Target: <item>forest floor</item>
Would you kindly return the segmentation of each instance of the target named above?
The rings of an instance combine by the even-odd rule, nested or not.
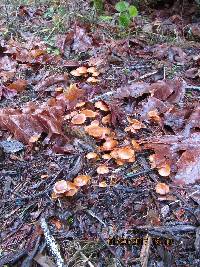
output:
[[[196,5],[186,1],[178,5],[139,9],[139,14],[127,29],[122,29],[117,25],[114,5],[105,0],[105,8],[107,15],[114,17],[109,22],[97,15],[88,1],[73,1],[63,5],[52,3],[21,5],[13,4],[10,0],[8,4],[1,4],[2,13],[0,17],[0,179],[0,266],[44,267],[63,266],[128,266],[191,267],[200,266],[200,103],[200,18]]]

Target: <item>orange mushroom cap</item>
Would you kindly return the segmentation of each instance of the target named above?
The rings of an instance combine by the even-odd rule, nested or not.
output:
[[[81,67],[79,67],[75,70],[77,71],[81,74],[86,74],[87,72],[87,68],[83,66]]]
[[[111,134],[110,133],[110,129],[106,128],[107,127],[102,127],[95,125],[91,125],[86,127],[85,126],[85,131],[90,135],[96,138],[104,139],[106,136],[107,135]]]
[[[89,175],[78,175],[74,180],[74,184],[79,187],[81,187],[87,184],[91,178]]]
[[[58,194],[62,194],[69,190],[74,189],[76,188],[74,184],[72,182],[64,180],[59,180],[61,181],[57,181],[55,184],[53,189],[54,193]]]
[[[109,172],[109,168],[105,165],[100,165],[97,169],[97,173],[100,174],[107,174]]]
[[[89,152],[86,156],[87,159],[96,159],[98,157],[97,153],[93,152]]]
[[[108,138],[103,144],[102,146],[102,150],[107,151],[112,150],[114,148],[118,145],[118,141],[117,141],[113,139]]]
[[[170,175],[170,173],[171,169],[169,164],[166,164],[162,166],[158,169],[158,172],[161,176],[166,177]]]
[[[98,113],[88,109],[85,109],[81,111],[81,114],[84,114],[86,117],[91,118],[95,118],[96,117]]]
[[[71,121],[73,124],[80,125],[84,123],[86,119],[86,118],[85,114],[81,114],[83,113],[79,114],[78,114],[73,117]]]
[[[103,111],[109,111],[109,108],[107,104],[102,101],[98,101],[95,103],[95,107]]]
[[[157,183],[156,187],[155,188],[156,192],[161,195],[167,195],[165,194],[169,193],[169,186],[167,184],[163,183]]]

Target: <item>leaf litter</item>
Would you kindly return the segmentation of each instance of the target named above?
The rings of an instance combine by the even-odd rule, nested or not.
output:
[[[24,149],[16,149],[3,156],[0,149],[0,163],[3,168],[2,181],[3,199],[8,198],[8,203],[2,202],[13,215],[17,207],[30,217],[29,222],[35,221],[34,213],[47,215],[52,231],[57,234],[58,241],[62,242],[63,236],[74,239],[81,237],[89,241],[93,238],[99,238],[99,229],[104,239],[108,240],[111,235],[128,234],[134,228],[145,238],[145,226],[151,227],[150,233],[159,227],[169,227],[169,222],[184,228],[184,224],[196,226],[198,209],[188,196],[197,189],[200,178],[200,134],[198,92],[193,94],[191,100],[187,90],[188,83],[198,87],[197,63],[186,49],[174,45],[164,44],[149,45],[141,38],[109,41],[101,32],[99,28],[95,34],[88,25],[76,23],[71,32],[62,36],[62,43],[56,41],[62,53],[58,56],[47,54],[47,45],[38,38],[33,38],[22,43],[12,38],[2,42],[0,63],[1,75],[0,97],[2,101],[0,111],[0,145],[15,138]],[[20,233],[20,224],[16,216],[14,220],[17,228],[13,223],[9,214],[6,214],[8,227],[4,224],[1,238],[16,230],[21,239],[28,237],[30,229],[23,228]],[[160,61],[170,69],[173,63],[181,67],[181,73],[177,72],[172,78],[165,74],[156,77],[157,70],[161,68],[159,62],[151,63],[152,59]],[[11,251],[17,246],[17,239],[13,243],[11,238],[7,238],[9,243],[3,242],[3,253]],[[88,60],[66,60],[65,51],[76,55],[85,54]],[[132,265],[136,256],[131,251],[124,254],[123,259]],[[21,16],[31,17],[26,8],[21,10]],[[33,96],[24,103],[20,100],[31,92]],[[159,217],[167,203],[169,209],[165,216]],[[178,251],[174,259],[178,263],[182,262]],[[61,67],[53,73],[48,66]],[[175,19],[170,18],[171,28],[176,24]],[[110,223],[109,232],[105,227],[104,221]],[[190,205],[190,213],[181,209]],[[144,76],[153,68],[155,74]],[[176,235],[171,228],[172,237],[176,240]],[[158,230],[158,236],[163,236],[164,232]],[[22,224],[27,225],[24,217],[22,215]],[[133,78],[132,72],[137,73],[137,79]],[[8,176],[13,177],[13,181],[9,182]],[[30,205],[24,210],[25,202]],[[162,27],[169,22],[163,21]],[[36,236],[42,234],[37,230]],[[25,77],[21,78],[22,70]],[[35,202],[40,198],[40,204]],[[115,250],[116,255],[121,252]],[[109,252],[104,252],[106,257]],[[183,237],[178,233],[180,239]]]

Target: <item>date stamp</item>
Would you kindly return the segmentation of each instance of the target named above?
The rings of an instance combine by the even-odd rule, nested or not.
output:
[[[113,237],[108,239],[108,244],[111,245],[131,245],[140,246],[146,242],[147,242],[147,239],[140,237],[121,237],[115,236]],[[174,240],[172,239],[167,239],[156,237],[152,237],[152,244],[157,245],[161,245],[172,246],[174,242]]]

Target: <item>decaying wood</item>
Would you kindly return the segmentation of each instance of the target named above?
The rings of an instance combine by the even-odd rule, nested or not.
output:
[[[140,259],[141,265],[142,267],[146,267],[148,266],[148,262],[150,251],[151,244],[152,242],[152,238],[151,236],[147,234],[144,238],[143,241],[142,249],[141,250],[140,255]]]
[[[60,250],[58,244],[57,244],[55,239],[51,234],[46,221],[45,218],[42,218],[41,221],[41,228],[42,228],[44,232],[44,236],[48,246],[51,252],[54,257],[56,263],[58,267],[64,267],[64,261],[61,255]]]

